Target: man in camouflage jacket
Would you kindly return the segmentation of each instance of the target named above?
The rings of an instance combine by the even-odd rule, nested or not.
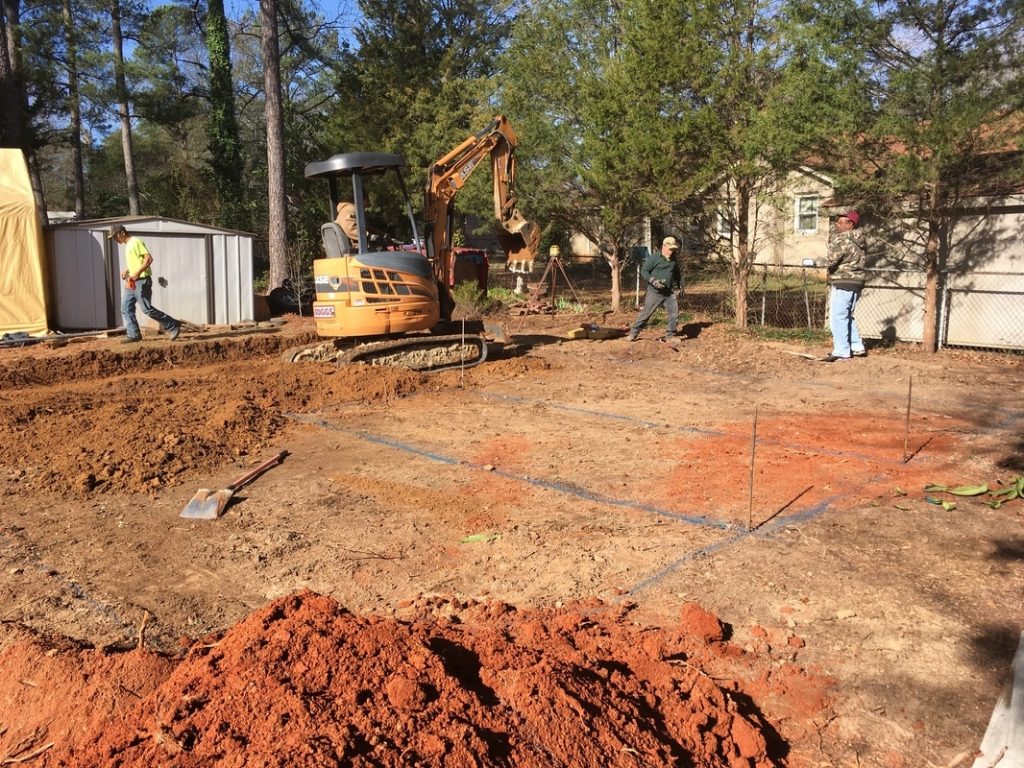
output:
[[[859,334],[854,316],[854,311],[866,279],[865,265],[866,245],[863,233],[859,228],[859,213],[852,210],[838,217],[835,233],[829,239],[827,270],[830,276],[830,327],[833,339],[832,353],[823,359],[827,362],[848,361],[854,357],[866,355],[865,346]]]

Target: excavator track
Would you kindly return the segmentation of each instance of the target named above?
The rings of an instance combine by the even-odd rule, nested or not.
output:
[[[305,362],[335,362],[343,351],[336,347],[333,342],[327,342],[288,348],[281,355],[281,360],[286,363]]]
[[[457,334],[445,336],[420,336],[361,344],[351,349],[340,349],[333,343],[322,343],[289,349],[282,354],[284,362],[334,362],[338,364],[358,363],[404,367],[415,371],[432,372],[473,367],[485,361],[487,356],[487,342],[482,336]]]

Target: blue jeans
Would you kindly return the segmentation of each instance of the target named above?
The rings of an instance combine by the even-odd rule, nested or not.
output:
[[[122,286],[124,292],[122,297],[121,308],[126,328],[127,336],[134,339],[141,338],[141,331],[136,318],[136,304],[138,304],[144,314],[160,323],[164,331],[170,332],[179,326],[179,321],[153,306],[151,302],[152,296],[152,278],[141,278],[136,281],[135,290],[129,290],[126,285]]]
[[[861,293],[860,289],[852,290],[843,289],[833,286],[831,290],[830,305],[830,327],[833,340],[832,356],[848,358],[855,353],[864,352],[865,348],[859,333],[854,316],[855,308]]]
[[[678,301],[674,292],[667,295],[662,294],[650,285],[646,292],[644,304],[631,329],[632,334],[638,334],[640,330],[646,326],[657,309],[664,305],[667,315],[667,323],[666,336],[672,336],[676,334],[679,314]]]

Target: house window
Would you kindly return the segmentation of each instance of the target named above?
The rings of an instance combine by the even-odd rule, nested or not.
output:
[[[724,206],[720,207],[716,214],[716,229],[719,236],[726,239],[731,238],[732,234],[732,212],[734,209],[734,202],[731,198]]]
[[[795,228],[798,233],[807,234],[817,233],[818,229],[818,221],[819,199],[817,196],[798,196],[795,201]]]

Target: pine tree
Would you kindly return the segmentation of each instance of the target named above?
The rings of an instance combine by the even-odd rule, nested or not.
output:
[[[863,85],[874,107],[863,132],[844,135],[835,156],[847,159],[846,195],[864,200],[889,221],[908,221],[909,227],[900,234],[926,274],[922,344],[925,350],[933,352],[938,348],[939,294],[942,272],[948,267],[949,237],[964,201],[1019,190],[1024,178],[1020,149],[1022,137],[1024,90],[1024,23],[1015,0],[889,0],[862,7],[851,23],[865,46],[868,69]]]

